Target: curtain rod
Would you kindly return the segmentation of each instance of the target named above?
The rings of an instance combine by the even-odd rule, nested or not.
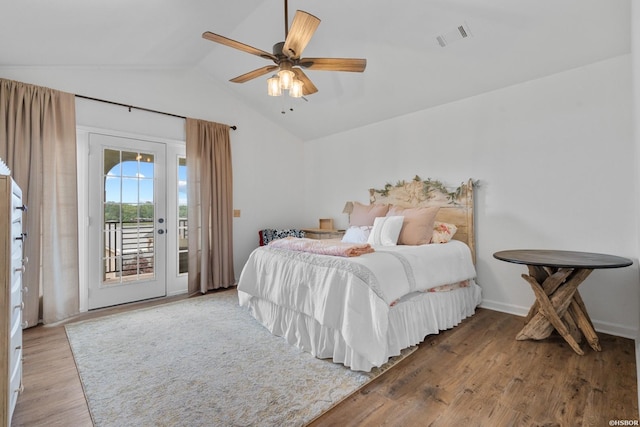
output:
[[[182,119],[186,119],[186,117],[170,113],[149,109],[143,107],[139,107],[111,101],[75,94],[76,97],[89,100],[101,102],[109,104],[114,105],[125,107],[129,109],[129,113],[133,109],[165,115]],[[237,126],[232,125],[228,127],[233,130],[237,130]]]

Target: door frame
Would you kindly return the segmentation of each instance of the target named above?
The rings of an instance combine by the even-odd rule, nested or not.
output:
[[[177,158],[185,156],[186,145],[185,141],[158,137],[153,136],[86,126],[76,126],[77,143],[78,209],[78,246],[80,312],[87,312],[89,308],[88,298],[89,292],[89,205],[89,134],[98,133],[110,136],[146,140],[151,142],[162,143],[166,146],[166,161],[168,166],[177,164]],[[167,222],[167,258],[171,261],[171,255],[178,244],[177,235],[171,231],[177,227],[178,219],[177,204],[177,187],[178,183],[177,168],[167,167],[165,172],[167,193],[165,198],[167,206],[165,218]],[[168,261],[166,265],[166,297],[187,293],[188,289],[188,274],[178,274],[177,263]]]

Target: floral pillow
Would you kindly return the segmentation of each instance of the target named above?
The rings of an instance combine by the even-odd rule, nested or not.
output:
[[[453,224],[436,221],[435,220],[433,230],[433,234],[431,239],[431,243],[445,243],[449,242],[457,231],[457,227]]]

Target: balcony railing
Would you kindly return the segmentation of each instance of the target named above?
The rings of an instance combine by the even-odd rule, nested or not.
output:
[[[123,276],[153,272],[154,260],[155,227],[152,221],[139,222],[135,221],[122,222],[114,221],[105,221],[104,226],[104,250],[105,274],[121,272]],[[186,272],[186,266],[182,266],[186,261],[188,230],[188,224],[187,219],[180,218],[178,222],[178,237],[180,258],[180,272]]]

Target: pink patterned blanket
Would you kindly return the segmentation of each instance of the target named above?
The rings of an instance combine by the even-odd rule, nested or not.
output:
[[[374,249],[368,244],[360,244],[348,243],[335,240],[320,240],[305,238],[288,237],[272,241],[267,245],[276,248],[313,253],[318,254],[348,257],[352,257],[374,252]]]

